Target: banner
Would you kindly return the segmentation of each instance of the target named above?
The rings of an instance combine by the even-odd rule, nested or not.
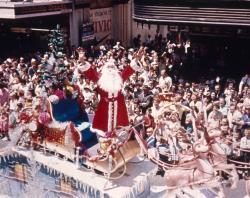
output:
[[[95,36],[94,33],[94,28],[93,23],[85,23],[87,24],[83,24],[82,31],[82,41],[83,45],[88,44],[88,43],[93,41]]]
[[[91,19],[91,20],[93,23],[94,29],[94,33],[97,41],[101,41],[105,39],[106,38],[111,38],[112,19],[112,7],[107,7],[109,8],[91,9],[90,13]]]

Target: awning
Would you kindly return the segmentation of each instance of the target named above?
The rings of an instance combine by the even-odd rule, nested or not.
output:
[[[31,2],[5,2],[0,2],[0,11],[1,15],[0,18],[3,19],[17,19],[24,18],[39,17],[44,16],[57,15],[71,13],[72,11],[72,3],[70,0],[69,0],[62,1],[51,1]]]
[[[224,25],[246,26],[250,26],[250,9],[243,9],[221,8],[200,8],[186,7],[164,6],[152,6],[137,4],[134,8],[134,12],[133,17],[135,20],[147,23],[147,22],[151,23],[158,22],[175,23],[198,24]]]

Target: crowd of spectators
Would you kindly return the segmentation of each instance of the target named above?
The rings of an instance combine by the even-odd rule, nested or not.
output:
[[[118,69],[122,71],[125,66],[131,62],[134,53],[140,48],[143,49],[143,55],[140,62],[143,67],[143,71],[134,73],[129,80],[125,82],[123,93],[125,98],[131,125],[135,125],[144,120],[146,131],[145,137],[150,139],[155,133],[154,129],[160,125],[166,126],[172,131],[177,128],[183,128],[191,138],[194,130],[193,128],[190,109],[197,119],[197,124],[206,124],[208,130],[219,129],[223,132],[223,137],[230,139],[226,143],[225,149],[229,150],[229,155],[234,151],[227,148],[235,146],[250,151],[250,74],[245,74],[241,81],[237,82],[233,79],[223,79],[218,76],[213,78],[201,78],[194,81],[189,81],[183,77],[182,65],[188,60],[189,50],[191,44],[189,40],[182,43],[174,43],[163,39],[157,34],[154,39],[148,38],[146,42],[142,43],[139,36],[134,41],[134,48],[125,49],[118,41],[114,46],[110,45],[103,45],[99,47],[92,46],[90,50],[86,50],[87,60],[98,72],[109,58],[114,58]],[[10,57],[0,65],[0,109],[1,113],[0,122],[0,131],[3,138],[11,139],[11,134],[8,135],[8,128],[15,128],[16,124],[20,122],[20,112],[25,108],[30,107],[36,110],[41,106],[40,99],[52,95],[56,95],[60,98],[73,97],[78,97],[71,87],[78,86],[84,98],[85,111],[89,114],[94,113],[99,100],[98,94],[95,89],[96,85],[83,75],[79,73],[78,68],[79,61],[77,55],[77,51],[74,51],[72,56],[62,55],[56,58],[53,53],[35,54],[31,59]],[[182,106],[182,110],[174,109],[169,112],[165,111],[165,106],[168,101],[172,101]],[[160,148],[163,144],[167,144],[166,139],[156,138],[157,144]],[[178,146],[178,139],[173,139],[172,144],[175,148],[175,152],[182,149]],[[249,161],[249,153],[245,152],[244,157],[245,161]],[[179,160],[175,158],[171,160]]]

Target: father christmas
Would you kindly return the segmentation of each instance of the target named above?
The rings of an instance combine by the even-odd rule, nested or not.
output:
[[[98,73],[89,62],[85,61],[84,53],[79,53],[79,58],[81,62],[78,66],[78,70],[95,83],[97,84],[97,91],[100,96],[100,101],[97,107],[93,121],[92,127],[92,131],[98,134],[103,137],[106,137],[118,127],[124,126],[128,126],[129,122],[127,110],[124,98],[122,93],[123,83],[129,78],[131,74],[142,69],[139,62],[139,55],[136,55],[136,58],[133,59],[130,64],[126,66],[122,72],[119,71],[116,66],[113,59],[108,60],[104,65],[100,73]]]

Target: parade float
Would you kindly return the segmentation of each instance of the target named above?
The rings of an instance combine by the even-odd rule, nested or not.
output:
[[[161,186],[168,196],[184,197],[188,195],[192,197],[194,193],[204,197],[204,189],[215,196],[225,197],[223,190],[225,185],[232,188],[237,187],[239,176],[246,179],[246,190],[250,189],[247,177],[249,170],[249,164],[238,159],[228,157],[220,145],[226,141],[221,135],[221,129],[208,129],[204,123],[206,115],[198,115],[191,109],[177,102],[174,95],[168,94],[160,99],[165,104],[160,113],[163,117],[159,119],[150,136],[161,141],[167,141],[175,147],[178,143],[183,148],[182,152],[176,153],[175,159],[172,152],[168,151],[163,158],[158,147],[149,143],[149,138],[145,139],[145,130],[150,124],[144,119],[140,122],[130,126],[117,128],[105,138],[99,136],[92,130],[92,115],[88,115],[84,109],[83,97],[77,86],[68,86],[67,88],[71,92],[65,97],[60,97],[56,95],[45,96],[41,95],[33,108],[27,107],[20,112],[20,120],[16,123],[16,127],[11,130],[11,141],[6,143],[1,150],[1,167],[13,167],[13,173],[21,169],[23,176],[18,180],[25,182],[29,178],[30,182],[34,176],[28,177],[26,171],[30,171],[30,164],[36,164],[35,166],[59,182],[61,189],[63,185],[71,188],[69,196],[78,196],[78,193],[85,193],[93,197],[113,197],[121,192],[121,197],[145,197],[154,191],[153,186]],[[191,113],[191,121],[194,133],[190,134],[177,122],[185,111]],[[165,175],[159,185],[159,176],[155,176],[155,168],[161,169]],[[2,177],[7,179],[14,178],[3,172]],[[243,151],[242,149],[235,147],[236,151]],[[162,134],[157,130],[163,129]],[[198,137],[198,130],[202,136]]]
[[[134,169],[132,161],[136,158],[140,151],[140,145],[134,136],[139,134],[132,134],[132,130],[121,128],[116,131],[107,138],[99,142],[95,133],[91,132],[91,124],[88,119],[93,115],[88,115],[84,110],[81,92],[80,94],[77,89],[72,87],[72,91],[78,93],[76,98],[69,98],[59,99],[55,94],[47,98],[41,97],[36,108],[24,108],[20,114],[20,121],[16,129],[20,132],[15,139],[15,145],[12,145],[12,153],[8,159],[2,158],[5,163],[10,160],[15,161],[13,158],[22,158],[26,161],[32,159],[38,163],[48,174],[58,178],[65,178],[71,180],[85,192],[91,193],[92,197],[104,196],[111,197],[118,192],[122,192],[122,196],[127,196],[144,195],[149,193],[149,184],[146,173],[152,169],[152,164],[142,164]],[[135,180],[125,188],[124,185],[128,180]],[[104,190],[111,188],[108,192]],[[111,180],[115,180],[113,184]]]
[[[144,121],[136,125],[118,129],[106,140],[99,143],[95,133],[91,132],[91,124],[88,119],[89,115],[84,112],[76,99],[64,99],[60,100],[55,96],[51,96],[47,100],[39,103],[45,105],[44,112],[37,113],[39,119],[35,119],[34,113],[29,109],[23,109],[23,119],[24,119],[22,128],[23,132],[21,137],[17,142],[17,147],[13,150],[20,155],[30,158],[30,154],[28,150],[33,149],[38,152],[36,154],[36,161],[47,166],[51,172],[67,174],[88,186],[92,186],[81,176],[88,177],[89,181],[95,182],[99,181],[102,185],[98,185],[97,190],[104,192],[108,188],[108,183],[113,180],[118,184],[122,184],[123,179],[127,180],[127,174],[133,170],[135,174],[133,177],[138,177],[136,170],[138,165],[150,168],[138,185],[140,190],[136,187],[137,191],[143,194],[149,190],[150,184],[155,186],[155,176],[152,172],[154,164],[165,172],[165,189],[168,195],[181,197],[185,197],[185,195],[194,193],[194,189],[203,197],[202,190],[209,189],[210,194],[224,197],[223,184],[232,188],[236,187],[239,179],[237,169],[244,170],[240,173],[247,173],[249,165],[242,162],[229,159],[220,145],[221,130],[213,130],[207,131],[206,127],[199,125],[197,118],[193,115],[193,124],[195,128],[203,131],[204,137],[193,141],[185,134],[185,130],[181,127],[172,129],[179,142],[186,151],[178,154],[179,160],[175,163],[164,160],[159,156],[159,151],[154,147],[150,147],[141,134],[144,129],[145,125]],[[176,103],[167,101],[163,112],[172,112],[172,118],[180,115],[175,112],[191,111],[192,110]],[[39,125],[43,126],[44,134],[39,133]],[[73,166],[74,168],[69,175],[66,171]],[[166,154],[168,159],[172,156],[171,152]],[[116,185],[113,192],[122,187]],[[96,175],[95,179],[88,174]],[[133,161],[136,159],[136,167]],[[136,157],[140,154],[140,158]],[[50,162],[54,160],[54,164]],[[154,163],[146,161],[149,160]]]
[[[33,109],[24,109],[22,113],[24,118],[25,127],[22,137],[17,143],[18,146],[23,147],[32,147],[35,149],[41,150],[67,160],[78,163],[86,168],[95,170],[112,179],[116,179],[109,175],[121,168],[123,169],[121,175],[116,177],[118,178],[123,176],[126,172],[126,163],[133,158],[139,153],[139,144],[131,138],[131,133],[127,133],[127,131],[122,129],[116,131],[108,138],[104,140],[99,144],[97,140],[96,134],[90,131],[91,125],[89,121],[88,116],[81,107],[76,99],[64,99],[53,101],[57,96],[53,95],[46,102],[46,111],[38,113],[38,120],[34,116],[34,112],[29,112]],[[43,134],[39,133],[40,129],[44,130]],[[42,143],[40,142],[43,137]]]
[[[235,188],[240,177],[246,176],[249,172],[249,163],[243,162],[238,159],[230,159],[220,145],[226,140],[221,138],[221,131],[217,129],[207,129],[207,114],[199,114],[192,109],[181,104],[172,93],[159,94],[159,99],[163,104],[159,116],[151,134],[147,130],[150,126],[150,121],[143,118],[139,122],[127,125],[127,119],[125,119],[127,112],[121,91],[123,83],[136,69],[136,62],[138,58],[122,71],[120,86],[115,91],[99,84],[100,76],[85,60],[84,53],[80,51],[80,62],[79,71],[89,76],[97,84],[101,100],[100,104],[106,112],[99,111],[98,124],[108,125],[109,130],[103,130],[104,134],[100,134],[98,130],[93,129],[92,116],[85,112],[83,96],[78,86],[62,77],[68,73],[66,69],[58,65],[57,83],[62,85],[62,89],[56,89],[48,94],[45,90],[54,84],[44,75],[42,86],[45,91],[38,95],[33,106],[23,108],[20,113],[19,120],[11,122],[11,141],[4,144],[1,150],[0,167],[5,170],[9,167],[13,167],[14,175],[21,171],[21,175],[12,176],[3,171],[0,176],[6,179],[16,179],[20,182],[32,184],[34,180],[39,187],[39,183],[36,174],[37,170],[41,171],[58,182],[54,189],[49,190],[60,194],[61,190],[55,189],[59,186],[67,196],[76,197],[145,197],[149,196],[156,197],[164,196],[171,197],[212,197],[204,195],[204,189],[208,190],[212,196],[225,197],[223,190],[225,185]],[[191,124],[193,131],[191,135],[180,123],[183,113],[191,113]],[[156,142],[163,144],[167,142],[170,148],[163,154]],[[63,54],[53,51],[49,56],[52,63]],[[108,61],[104,66],[108,69],[115,69],[114,61]],[[158,193],[153,186],[162,186],[164,194]],[[45,181],[40,193],[48,188]],[[52,37],[53,43],[52,47],[57,44],[57,39]],[[160,169],[161,180],[157,174],[155,169]],[[61,35],[58,28],[53,35]],[[118,119],[126,126],[119,126]],[[177,148],[179,144],[182,149],[180,153]],[[247,181],[246,186],[249,190],[249,182]],[[122,106],[118,112],[118,105]],[[150,143],[150,137],[154,143]],[[235,150],[243,150],[236,147]],[[159,180],[163,181],[159,185]]]

